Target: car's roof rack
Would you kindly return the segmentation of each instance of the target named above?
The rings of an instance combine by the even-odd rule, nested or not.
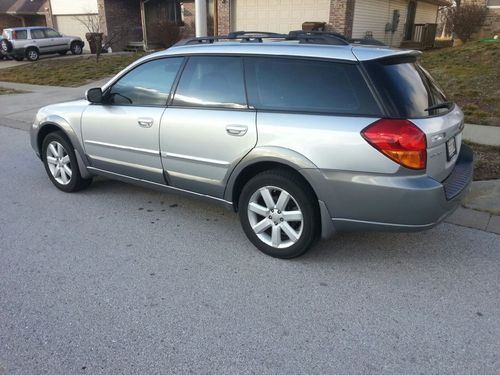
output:
[[[297,31],[291,31],[287,34],[282,34],[270,32],[250,31],[240,31],[232,32],[224,36],[217,36],[197,37],[184,40],[177,43],[175,46],[199,44],[212,44],[219,41],[232,41],[239,40],[243,43],[247,42],[262,43],[266,39],[274,39],[290,41],[297,41],[304,44],[339,45],[363,44],[384,46],[385,44],[374,39],[349,39],[343,35],[335,32],[309,31],[295,30]]]

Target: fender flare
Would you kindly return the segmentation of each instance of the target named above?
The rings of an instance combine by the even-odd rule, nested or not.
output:
[[[87,169],[89,165],[88,159],[86,157],[85,152],[78,136],[75,131],[65,119],[59,116],[55,115],[51,115],[46,118],[38,125],[38,129],[34,135],[36,138],[32,140],[36,146],[37,151],[41,156],[41,151],[40,147],[39,136],[43,128],[47,126],[54,126],[60,129],[68,138],[73,146],[77,160],[80,173],[83,178],[88,178],[92,176]]]

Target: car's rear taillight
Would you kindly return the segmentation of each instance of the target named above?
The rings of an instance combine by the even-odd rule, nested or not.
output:
[[[361,134],[371,145],[391,159],[405,167],[412,169],[426,169],[427,153],[426,136],[418,127],[408,120],[390,119],[381,119],[362,130]]]
[[[16,31],[12,31],[12,39],[15,40],[17,39],[17,35]]]

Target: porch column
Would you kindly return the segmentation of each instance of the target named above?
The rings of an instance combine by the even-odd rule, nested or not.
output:
[[[329,23],[332,24],[336,32],[340,33],[348,37],[352,36],[353,27],[354,13],[355,0],[331,0],[330,11]]]
[[[207,0],[195,0],[195,23],[196,37],[207,36]]]

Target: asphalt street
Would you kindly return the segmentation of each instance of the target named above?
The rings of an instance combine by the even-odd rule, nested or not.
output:
[[[53,187],[30,147],[27,132],[0,126],[0,374],[166,374],[170,373],[397,374],[499,374],[500,368],[500,236],[494,234],[444,223],[428,232],[408,234],[346,233],[319,244],[302,258],[289,261],[272,259],[258,252],[247,240],[234,213],[204,202],[144,189],[104,179],[96,179],[88,190],[74,194],[63,193]]]

